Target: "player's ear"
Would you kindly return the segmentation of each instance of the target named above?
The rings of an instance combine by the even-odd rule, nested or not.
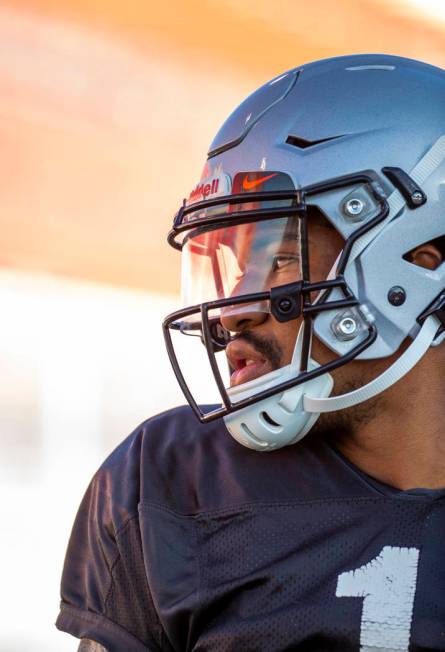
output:
[[[410,251],[407,258],[412,263],[424,268],[431,270],[435,270],[443,261],[443,256],[439,248],[434,243],[430,242],[422,245]]]

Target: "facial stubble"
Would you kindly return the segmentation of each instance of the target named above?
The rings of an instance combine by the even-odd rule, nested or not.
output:
[[[319,437],[338,445],[355,439],[360,430],[375,419],[378,414],[384,409],[384,400],[382,396],[378,396],[357,405],[345,409],[332,412],[322,413],[310,431],[310,437]],[[272,370],[280,369],[284,364],[284,351],[277,338],[273,337],[264,338],[251,331],[245,331],[234,339],[242,339],[249,343],[270,363]],[[361,376],[343,381],[339,378],[335,378],[334,390],[331,396],[336,396],[349,393],[365,385],[369,381]]]

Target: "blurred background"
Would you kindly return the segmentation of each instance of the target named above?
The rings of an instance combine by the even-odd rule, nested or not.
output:
[[[151,0],[0,0],[0,232],[0,368],[0,515],[3,529],[0,539],[0,652],[62,652],[78,648],[75,640],[55,629],[60,573],[69,532],[79,501],[92,474],[107,454],[146,417],[184,401],[167,363],[160,326],[164,314],[179,306],[179,254],[168,247],[164,238],[179,203],[198,181],[209,143],[227,114],[251,91],[278,73],[313,59],[356,52],[384,52],[419,58],[445,68],[445,6],[442,0],[242,0],[172,0],[158,3]]]

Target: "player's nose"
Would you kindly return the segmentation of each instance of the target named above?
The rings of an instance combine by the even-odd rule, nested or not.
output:
[[[256,303],[235,305],[226,307],[221,310],[221,315],[220,320],[223,327],[227,330],[233,332],[240,332],[251,329],[261,324],[267,320],[269,314],[264,302],[258,302]]]

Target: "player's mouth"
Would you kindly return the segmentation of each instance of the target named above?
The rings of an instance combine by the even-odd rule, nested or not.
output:
[[[232,387],[247,382],[265,374],[272,370],[272,364],[252,346],[240,338],[229,343],[226,349],[226,354],[232,371],[230,379],[230,386]]]

